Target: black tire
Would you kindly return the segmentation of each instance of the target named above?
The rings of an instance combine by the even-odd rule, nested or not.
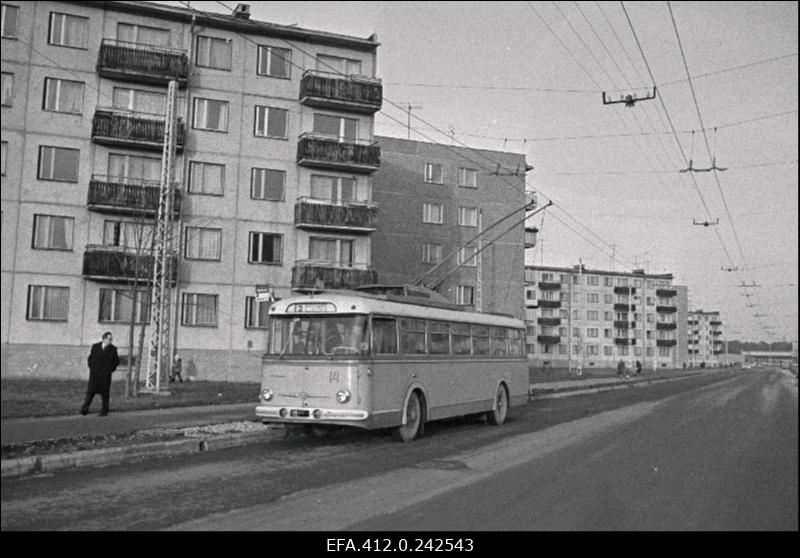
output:
[[[487,421],[492,425],[502,425],[505,421],[507,417],[509,404],[507,390],[504,384],[499,384],[495,400],[495,409],[491,410],[487,412]]]
[[[407,423],[395,428],[392,433],[394,439],[398,441],[409,442],[415,439],[419,434],[421,430],[423,422],[422,407],[419,394],[415,390],[409,397],[406,407]]]

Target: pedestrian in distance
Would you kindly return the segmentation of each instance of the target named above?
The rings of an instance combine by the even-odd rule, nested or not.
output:
[[[182,359],[176,353],[174,360],[171,370],[169,378],[170,382],[174,382],[176,378],[182,383],[183,382],[182,375]]]
[[[112,344],[113,338],[111,331],[106,331],[102,336],[101,342],[93,344],[88,359],[88,365],[90,372],[86,395],[84,403],[80,410],[81,415],[87,415],[95,394],[100,394],[102,401],[102,408],[99,416],[107,416],[109,412],[109,404],[111,380],[112,374],[119,364],[119,359],[117,348]]]
[[[637,375],[641,375],[642,373],[642,366],[641,361],[637,360],[635,364],[636,368],[636,373]]]
[[[625,371],[625,365],[624,360],[620,359],[617,365],[617,375],[621,377],[622,377]]]

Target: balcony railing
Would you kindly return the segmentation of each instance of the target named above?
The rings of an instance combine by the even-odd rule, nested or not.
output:
[[[292,288],[296,290],[303,290],[314,289],[320,280],[326,289],[352,289],[358,286],[377,283],[377,272],[370,266],[349,267],[337,266],[325,262],[309,261],[297,261],[292,270]]]
[[[677,344],[677,340],[673,339],[657,339],[656,341],[656,345],[660,347],[669,347],[676,346]]]
[[[540,281],[538,284],[539,289],[544,290],[561,290],[561,282],[556,282]]]
[[[179,87],[186,87],[188,78],[189,66],[186,51],[139,44],[109,39],[103,39],[100,49],[96,68],[99,75],[106,78],[144,83],[167,85],[172,80],[177,81]]]
[[[659,313],[673,313],[677,312],[677,307],[673,306],[669,306],[657,305],[656,308],[656,312]]]
[[[364,202],[339,202],[331,200],[324,200],[300,197],[295,205],[295,227],[309,229],[320,229],[367,233],[375,231],[377,227],[377,208],[375,204]]]
[[[163,147],[166,121],[164,117],[117,111],[110,109],[96,109],[92,124],[92,140],[99,144],[155,151],[161,151]],[[179,121],[177,126],[176,149],[182,151],[184,143],[184,128],[183,123]]]
[[[137,277],[140,282],[148,283],[152,280],[153,268],[153,257],[146,254],[138,254],[134,251],[114,246],[88,245],[84,253],[82,274],[85,279],[106,282],[133,282]],[[174,284],[177,277],[177,255],[172,255],[171,280]]]
[[[537,319],[537,323],[542,326],[558,326],[561,322],[561,318],[557,317],[540,317]]]
[[[636,305],[634,304],[622,303],[615,303],[614,306],[614,310],[617,311],[635,311],[636,309]]]
[[[712,330],[710,333],[711,335],[716,336],[722,335],[722,332],[717,330]]]
[[[722,324],[722,323],[723,322],[714,320],[715,321],[710,321],[709,324],[711,326],[718,326]]]
[[[561,340],[560,336],[556,335],[537,335],[537,341],[542,344],[550,345],[559,344]]]
[[[673,297],[677,295],[677,290],[673,289],[656,289],[656,296],[662,298],[668,298]]]
[[[615,320],[613,323],[614,328],[619,329],[636,329],[636,322],[624,321],[619,320]]]
[[[677,329],[677,323],[657,322],[656,325],[656,329],[659,330],[673,330]]]
[[[98,212],[135,215],[152,218],[157,216],[160,192],[159,185],[153,182],[100,175],[93,175],[89,185],[87,204],[89,209]],[[179,192],[176,188],[173,192],[172,207],[175,214],[180,213],[180,204],[181,198]]]
[[[613,342],[617,345],[635,345],[636,343],[636,339],[634,338],[624,338],[616,337]]]
[[[615,287],[614,288],[614,293],[617,294],[636,294],[636,287],[624,286],[617,286]]]
[[[318,135],[311,133],[306,133],[299,136],[297,151],[297,161],[299,165],[308,167],[327,168],[356,172],[371,173],[380,168],[380,148],[375,142],[360,140],[348,140],[340,141],[336,138]]]
[[[360,113],[373,114],[381,109],[382,103],[382,84],[380,79],[354,75],[344,75],[314,70],[306,70],[303,75],[300,88],[300,102],[306,105]]]
[[[561,300],[549,300],[539,299],[539,308],[561,308]]]

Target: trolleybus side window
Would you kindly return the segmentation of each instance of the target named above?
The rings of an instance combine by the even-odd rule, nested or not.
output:
[[[374,317],[372,319],[373,349],[373,354],[397,354],[397,323],[395,319]]]
[[[400,323],[400,327],[401,331],[400,335],[402,352],[406,354],[425,354],[425,322],[421,320],[402,319]]]
[[[443,355],[450,354],[450,343],[449,326],[448,322],[430,321],[428,323],[428,354],[439,354]]]
[[[461,355],[467,355],[471,354],[471,345],[470,328],[469,324],[455,323],[451,325],[452,343],[452,350],[454,354]]]
[[[478,355],[490,355],[490,347],[489,326],[482,326],[472,325],[471,329],[473,345],[473,354]]]
[[[519,357],[523,355],[522,348],[522,339],[520,330],[512,329],[508,329],[509,343],[509,356]]]
[[[506,328],[498,327],[491,327],[491,352],[492,356],[505,356],[507,353],[507,335]]]

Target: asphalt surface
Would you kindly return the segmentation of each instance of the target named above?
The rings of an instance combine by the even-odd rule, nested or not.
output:
[[[120,412],[102,418],[96,414],[67,416],[8,419],[2,421],[2,478],[33,473],[51,472],[78,467],[109,465],[126,461],[206,451],[236,446],[284,435],[284,429],[262,424],[254,415],[255,402],[231,405],[217,405]],[[590,378],[530,384],[530,394],[532,400],[577,395],[612,389],[621,389],[646,383],[676,380],[713,372],[713,370],[698,371],[691,372],[661,372],[623,378]]]

